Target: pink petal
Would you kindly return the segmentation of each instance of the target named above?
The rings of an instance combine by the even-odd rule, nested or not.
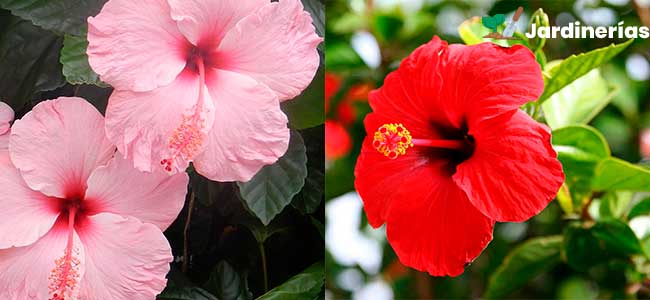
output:
[[[219,57],[217,64],[218,68],[242,73],[250,76],[270,87],[278,96],[281,101],[294,98],[302,92],[309,84],[313,78],[318,68],[320,59],[317,50],[317,45],[323,40],[315,32],[310,15],[304,10],[300,0],[283,0],[270,3],[243,19],[232,29],[226,35],[218,49]]]
[[[202,102],[202,109],[197,112],[197,108],[199,89],[199,76],[189,71],[185,71],[172,84],[147,92],[115,91],[110,98],[106,113],[106,132],[110,140],[116,144],[118,149],[125,157],[132,161],[135,167],[142,171],[150,172],[155,169],[163,169],[160,163],[163,159],[174,157],[174,168],[181,171],[186,169],[194,155],[201,151],[204,144],[202,140],[211,127],[214,120],[214,107],[208,93],[204,91],[204,98]],[[192,141],[198,149],[195,153],[187,156],[177,155],[178,151],[171,146],[170,139],[179,132],[184,120],[196,115],[198,120],[184,123],[192,129],[196,129],[196,134],[204,136]]]
[[[170,8],[166,0],[144,0],[140,1],[124,0],[109,0],[98,15],[88,19],[88,37],[89,45],[87,51],[90,65],[100,76],[102,80],[112,85],[116,88],[137,91],[147,91],[171,83],[184,68],[191,45],[180,33],[170,14]]]
[[[86,272],[81,282],[81,288],[80,299],[114,299],[147,300],[154,299],[164,288],[166,284],[165,277],[170,269],[169,263],[173,260],[170,247],[160,229],[151,224],[141,222],[134,218],[124,218],[120,216],[108,213],[102,213],[88,218],[79,231],[79,235],[86,249]]]
[[[0,249],[4,249],[12,247],[20,247],[32,244],[48,232],[53,226],[59,214],[58,206],[58,201],[30,189],[26,184],[21,176],[19,171],[15,168],[9,158],[8,152],[0,150],[0,186],[3,190],[0,194],[0,206],[4,208],[1,210],[0,221]]]
[[[482,122],[479,128],[469,130],[476,141],[476,147],[471,157],[466,161],[457,166],[457,171],[452,178],[467,194],[473,205],[485,215],[501,222],[519,222],[527,220],[542,211],[554,198],[564,180],[562,167],[550,142],[551,136],[548,128],[538,123],[518,109],[513,115],[505,114]]]
[[[132,216],[143,222],[154,224],[164,231],[176,219],[184,204],[189,179],[187,173],[180,173],[170,176],[161,171],[146,174],[134,169],[131,163],[117,155],[107,166],[100,167],[93,172],[88,181],[88,190],[86,194],[86,201],[92,202],[89,206],[97,211],[87,213],[92,214],[102,212],[108,212],[124,216]]]
[[[106,163],[113,156],[115,149],[105,136],[103,117],[95,108],[83,99],[74,97],[70,98],[62,97],[57,99],[41,102],[22,118],[14,123],[9,147],[12,161],[21,172],[29,187],[52,197],[63,198],[77,197],[82,195],[86,188],[87,179],[95,168]]]
[[[0,102],[0,136],[4,135],[5,134],[9,131],[10,127],[10,122],[13,121],[14,117],[14,112],[12,108],[4,102]]]
[[[273,163],[287,151],[289,139],[289,130],[287,126],[287,117],[281,110],[277,99],[274,94],[269,88],[246,76],[232,72],[220,70],[213,70],[207,78],[207,85],[216,108],[214,125],[208,137],[204,152],[196,157],[194,164],[197,172],[212,180],[219,181],[247,181],[264,166]]]
[[[68,238],[67,222],[61,218],[50,231],[34,244],[26,247],[12,248],[0,251],[0,295],[2,299],[13,300],[35,299],[39,300],[50,299],[51,294],[49,288],[51,282],[48,278],[56,267],[55,260],[64,256]],[[77,234],[73,233],[73,247],[78,251],[76,257],[80,263],[77,270],[80,276],[84,276],[85,268],[85,257],[84,248]],[[77,299],[80,285],[76,284],[72,292],[72,298]]]
[[[9,141],[10,134],[10,130],[5,133],[6,134],[0,135],[0,151],[8,151]]]
[[[185,37],[195,45],[203,44],[212,45],[218,45],[228,31],[238,22],[244,17],[256,11],[270,1],[264,0],[220,0],[216,1],[210,0],[168,0],[171,10],[171,17],[177,21],[178,27]]]

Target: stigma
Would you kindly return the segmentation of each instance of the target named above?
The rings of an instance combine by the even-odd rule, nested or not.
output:
[[[388,123],[390,124],[385,124],[379,127],[377,131],[375,132],[372,145],[379,152],[390,159],[395,159],[401,155],[404,155],[409,148],[414,146],[412,142],[412,137],[409,131],[400,123]]]

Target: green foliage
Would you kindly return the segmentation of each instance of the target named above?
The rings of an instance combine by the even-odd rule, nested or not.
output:
[[[628,214],[628,219],[632,219],[638,216],[646,215],[650,214],[650,198],[645,198],[632,207]]]
[[[593,188],[599,190],[619,190],[642,191],[650,191],[650,171],[642,167],[634,165],[621,159],[613,158],[609,158],[601,162],[596,172],[596,176],[593,184]]]
[[[542,105],[545,119],[548,125],[553,129],[564,127],[570,125],[575,125],[588,124],[610,101],[618,92],[618,88],[610,88],[606,80],[600,74],[599,69],[594,69],[585,75],[577,79],[552,95]]]
[[[305,179],[308,171],[306,166],[307,160],[306,149],[302,138],[298,132],[292,131],[288,150],[285,155],[278,160],[275,164],[263,167],[249,182],[239,182],[238,185],[240,189],[241,195],[250,210],[261,220],[263,224],[268,225],[286,206],[290,204],[294,196],[299,193],[305,183]]]
[[[106,0],[87,0],[83,1],[71,0],[0,0],[0,7],[9,10],[15,15],[32,22],[37,26],[60,33],[64,33],[76,35],[82,35],[86,25],[86,21],[89,16],[95,16],[102,8]]]
[[[156,298],[162,300],[220,300],[206,291],[200,288],[196,287],[186,287],[182,288],[174,287],[168,287]]]
[[[291,100],[285,101],[282,104],[282,110],[288,115],[290,125],[297,129],[303,129],[316,126],[324,123],[324,107],[323,103],[324,95],[324,86],[325,82],[324,75],[324,66],[321,64],[313,80],[307,89],[303,91],[301,95]]]
[[[539,100],[540,104],[544,102],[552,95],[584,75],[593,69],[598,67],[606,63],[621,52],[631,44],[634,40],[629,40],[620,44],[615,44],[588,52],[570,56],[557,65],[544,72],[545,89]]]
[[[12,17],[3,10],[0,14],[0,19],[6,20],[6,27],[0,30],[0,92],[1,100],[9,104],[15,111],[20,112],[27,108],[31,107],[30,100],[42,92],[52,90],[62,86],[65,82],[61,73],[61,66],[58,61],[59,52],[62,42],[61,38],[50,32],[37,27],[27,21]]]
[[[603,241],[608,250],[620,255],[624,256],[644,253],[639,242],[633,231],[630,229],[628,225],[619,220],[613,219],[607,219],[605,220],[599,221],[591,228],[593,235],[601,241]]]
[[[63,47],[61,51],[60,61],[63,66],[62,72],[68,82],[72,84],[91,84],[103,87],[107,87],[108,85],[102,82],[97,74],[91,69],[86,52],[88,46],[88,42],[85,34],[82,36],[67,35],[67,33],[64,38]]]
[[[323,263],[317,263],[306,269],[306,270],[290,279],[286,282],[258,298],[256,300],[312,300],[319,299],[320,294],[323,293],[322,287],[323,289],[325,275],[325,271]]]
[[[246,276],[239,274],[235,268],[226,261],[220,261],[217,265],[210,276],[210,278],[204,286],[206,290],[217,296],[219,300],[249,300],[253,298],[252,294],[249,290],[248,284]]]
[[[491,277],[485,292],[483,296],[487,299],[500,299],[517,290],[538,275],[552,268],[560,263],[560,255],[563,236],[551,236],[531,239],[520,245],[512,250]]]

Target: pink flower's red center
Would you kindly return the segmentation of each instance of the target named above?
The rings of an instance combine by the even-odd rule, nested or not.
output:
[[[67,243],[63,255],[55,260],[55,268],[50,272],[49,279],[49,287],[50,300],[60,300],[71,299],[73,297],[73,292],[78,284],[80,277],[80,262],[79,258],[80,252],[78,246],[74,245],[74,235],[75,225],[87,214],[87,208],[84,201],[77,197],[71,197],[73,198],[60,200],[60,218],[67,219]]]
[[[215,62],[215,54],[210,52],[213,47],[208,46],[201,46],[193,47],[188,51],[186,69],[196,73],[199,76],[198,97],[196,104],[190,114],[184,115],[180,125],[174,130],[168,141],[168,147],[171,155],[161,160],[160,164],[165,171],[172,173],[174,166],[178,164],[178,160],[190,160],[198,153],[205,139],[205,133],[206,129],[204,125],[205,119],[201,114],[204,108],[205,71],[207,67],[213,66]]]
[[[391,123],[380,126],[375,133],[373,139],[373,147],[378,151],[390,159],[396,159],[401,155],[405,155],[410,147],[425,147],[437,149],[441,149],[450,154],[449,158],[456,164],[470,157],[474,150],[474,139],[464,130],[459,130],[460,135],[455,133],[448,135],[455,137],[451,139],[436,139],[414,138],[408,130],[400,123]]]

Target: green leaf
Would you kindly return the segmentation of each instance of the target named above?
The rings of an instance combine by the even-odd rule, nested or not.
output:
[[[249,229],[253,235],[255,239],[259,244],[263,244],[267,239],[276,234],[282,232],[287,231],[289,228],[278,224],[276,221],[268,225],[262,224],[258,219],[250,218],[246,218],[240,221],[240,223]]]
[[[546,100],[552,95],[582,76],[586,74],[591,70],[600,66],[606,63],[625,49],[634,41],[632,39],[620,44],[613,44],[609,46],[584,53],[573,55],[565,59],[559,64],[552,67],[544,72],[545,89],[539,100],[540,103]]]
[[[643,252],[639,241],[634,233],[628,225],[619,220],[613,219],[609,219],[600,221],[595,224],[592,229],[594,236],[605,243],[607,249],[615,253],[622,255],[642,254]]]
[[[600,242],[592,233],[589,229],[584,228],[577,224],[571,224],[566,230],[564,236],[563,248],[567,262],[571,267],[579,271],[584,271],[598,263],[604,261],[606,254]]]
[[[72,84],[90,84],[102,87],[108,87],[108,85],[102,82],[97,74],[91,69],[86,52],[88,46],[88,42],[85,34],[81,36],[65,35],[63,44],[63,48],[61,51],[60,61],[63,66],[63,74],[68,82]]]
[[[168,287],[156,298],[162,300],[220,300],[208,292],[200,288],[196,287],[187,287],[183,288],[173,287]]]
[[[296,197],[291,204],[304,213],[309,214],[314,213],[318,208],[324,197],[324,178],[325,176],[322,170],[314,168],[308,168],[308,175],[306,178],[304,187],[302,192],[298,195]]]
[[[249,300],[253,298],[252,294],[249,290],[246,276],[239,274],[227,261],[220,261],[211,274],[208,282],[204,285],[205,289],[216,295],[221,300]]]
[[[559,263],[563,236],[551,236],[531,239],[513,249],[490,278],[484,297],[488,299],[499,299],[521,288],[528,282],[538,275],[550,269]]]
[[[623,191],[619,191],[615,192],[606,193],[603,197],[600,198],[599,213],[599,218],[621,218],[625,213],[631,201],[633,196],[633,192]]]
[[[323,263],[319,262],[311,266],[301,273],[293,277],[283,284],[275,288],[258,298],[256,300],[312,300],[318,297],[322,290],[324,283],[325,276]]]
[[[650,213],[650,198],[646,198],[641,201],[632,207],[632,208],[628,214],[628,219],[632,219],[635,217],[643,215],[649,215]]]
[[[6,18],[8,26],[0,32],[0,100],[7,103],[18,113],[24,110],[33,97],[44,91],[52,90],[64,85],[65,81],[61,74],[61,66],[58,61],[59,53],[63,40],[50,32],[37,27],[27,21],[0,13],[0,18]]]
[[[318,220],[312,216],[310,216],[310,218],[311,222],[318,231],[323,239],[325,239],[325,228],[323,224]]]
[[[569,189],[565,182],[563,183],[560,188],[556,197],[557,201],[559,202],[560,206],[565,213],[568,214],[574,212],[574,207],[572,197]]]
[[[601,162],[598,166],[592,187],[596,190],[604,191],[617,190],[642,191],[650,191],[650,171],[642,167],[630,163],[617,158],[612,157]]]
[[[595,174],[598,163],[610,156],[610,151],[604,138],[598,131],[591,127],[584,125],[574,125],[554,130],[552,134],[552,143],[554,148],[558,154],[558,158],[562,163],[566,178],[565,181],[569,187],[574,203],[575,208],[581,207],[581,202],[585,195],[591,193],[591,183]]]
[[[402,28],[403,28],[404,22],[399,14],[394,13],[392,14],[379,14],[374,16],[373,21],[373,25],[378,38],[383,41],[389,42],[395,39]]]
[[[553,129],[564,127],[570,125],[588,124],[611,100],[619,91],[615,88],[610,88],[607,82],[601,75],[599,69],[594,69],[585,75],[574,81],[554,94],[546,101],[542,105],[543,112],[548,125]]]
[[[99,13],[104,4],[108,0],[87,0],[83,1],[73,0],[0,0],[0,7],[10,10],[15,15],[32,22],[36,25],[46,29],[62,33],[81,35],[85,25],[89,16],[94,16]]]
[[[248,207],[253,213],[264,225],[268,225],[286,206],[290,204],[294,196],[301,190],[305,183],[305,179],[307,175],[307,162],[306,149],[302,138],[297,131],[291,131],[291,137],[288,150],[275,164],[263,167],[249,182],[238,182],[241,195]]]
[[[483,36],[484,36],[490,33],[490,30],[483,26],[479,17],[474,17],[465,21],[458,27],[458,31],[461,38],[465,44],[470,45],[478,44],[483,42]]]
[[[316,126],[324,123],[324,102],[325,96],[324,92],[325,86],[325,68],[321,64],[313,80],[307,89],[303,91],[301,95],[291,100],[282,102],[282,109],[288,116],[289,122],[293,128],[302,129]]]

